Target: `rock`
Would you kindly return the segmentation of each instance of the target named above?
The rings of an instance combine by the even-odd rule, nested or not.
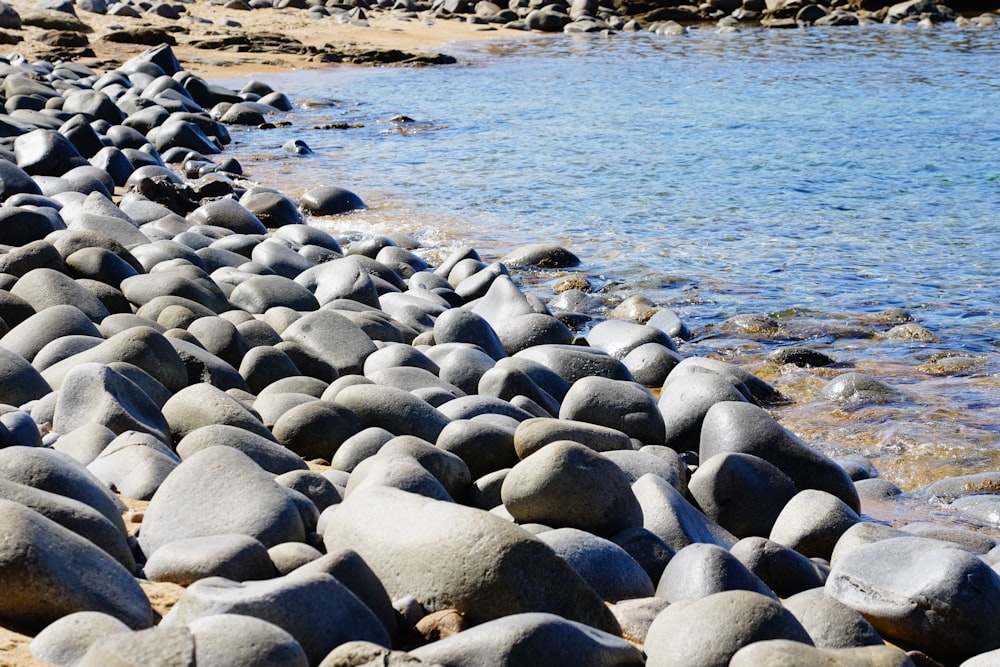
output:
[[[883,641],[879,634],[861,614],[832,598],[825,596],[821,589],[814,589],[786,598],[783,603],[786,609],[794,615],[808,632],[817,648],[829,648],[836,649],[883,645]]]
[[[406,652],[393,650],[369,642],[353,641],[342,644],[329,653],[319,667],[355,667],[361,665],[384,665],[388,667],[428,667],[429,663],[419,660]]]
[[[700,599],[722,591],[743,590],[751,591],[776,599],[777,597],[762,580],[752,573],[736,558],[726,550],[714,544],[694,543],[684,547],[675,553],[664,570],[656,589],[656,596],[666,598],[671,604],[684,600]]]
[[[901,526],[901,530],[912,535],[950,542],[962,547],[975,554],[986,554],[997,546],[997,541],[991,537],[973,529],[947,526],[929,521],[925,522],[914,522]]]
[[[678,338],[682,340],[688,340],[692,337],[692,333],[687,326],[673,310],[662,308],[652,315],[646,323],[646,325],[659,329],[672,338]]]
[[[628,478],[616,465],[585,446],[569,441],[557,441],[542,448],[513,467],[503,482],[501,493],[504,506],[517,521],[541,523],[555,527],[570,527],[588,531],[600,536],[610,536],[629,528],[642,525],[642,511],[631,490]]]
[[[777,468],[766,461],[750,454],[734,453],[723,453],[704,460],[691,477],[687,488],[699,507],[707,516],[737,537],[760,536],[769,535],[776,520],[784,507],[798,491],[791,479]]]
[[[552,665],[576,665],[582,667],[643,665],[642,652],[628,642],[618,637],[549,613],[523,613],[504,617],[464,631],[447,638],[410,651],[410,655],[429,664],[437,664],[447,667],[476,664],[515,665],[543,664]]]
[[[743,394],[726,379],[714,373],[683,373],[676,375],[683,366],[679,365],[671,373],[663,387],[658,405],[664,419],[666,444],[678,451],[697,451],[704,419],[711,407],[721,402],[745,401]]]
[[[511,355],[533,346],[546,344],[561,345],[571,344],[574,337],[572,331],[564,324],[553,316],[542,313],[532,313],[519,315],[508,320],[495,322],[493,328],[502,343],[507,354]]]
[[[21,355],[0,347],[0,403],[16,406],[21,406],[30,401],[38,399],[49,393],[51,389],[41,375]]]
[[[858,514],[837,497],[823,491],[812,489],[806,489],[795,495],[782,510],[775,522],[770,534],[770,539],[807,556],[829,559],[837,542],[846,530],[861,520]]]
[[[1000,612],[1000,577],[977,557],[958,547],[920,537],[901,537],[887,539],[855,548],[836,559],[826,585],[826,594],[861,613],[885,639],[906,647],[921,650],[941,661],[955,663],[1000,647],[1000,634],[997,616]]]
[[[428,442],[412,436],[399,436],[387,442],[379,450],[375,457],[385,457],[399,455],[410,456],[435,477],[445,488],[451,497],[462,500],[466,497],[471,481],[469,468],[459,456],[438,448]]]
[[[311,311],[318,310],[320,305],[313,294],[299,283],[282,276],[272,275],[268,276],[254,276],[239,284],[229,296],[232,304],[249,312],[263,314],[270,308],[277,306],[286,306],[298,311]]]
[[[888,480],[880,478],[858,480],[855,483],[855,487],[860,499],[885,500],[901,495],[903,493],[901,489],[893,483]]]
[[[223,391],[208,384],[200,383],[191,385],[175,393],[162,408],[162,412],[168,423],[174,442],[178,442],[196,429],[215,424],[225,424],[243,429],[269,440],[275,440],[270,432],[256,416],[247,410],[247,408]]]
[[[296,455],[269,439],[236,426],[225,424],[210,424],[193,429],[177,443],[177,452],[184,460],[203,450],[211,447],[222,446],[231,447],[244,453],[258,465],[266,471],[276,475],[306,469],[306,463]]]
[[[209,447],[184,460],[163,483],[147,507],[138,541],[146,554],[151,557],[161,547],[181,539],[236,533],[256,538],[268,547],[286,541],[302,541],[306,537],[303,521],[289,491],[276,484],[271,476],[245,455],[231,447]]]
[[[125,431],[107,446],[86,468],[108,486],[124,496],[139,500],[149,500],[163,481],[180,462],[175,453],[160,440],[151,435],[137,431]]]
[[[700,447],[700,460],[705,461],[717,454],[725,452],[737,452],[754,455],[772,464],[789,477],[799,490],[810,489],[822,490],[838,497],[856,512],[861,508],[853,483],[845,471],[826,456],[812,449],[805,443],[781,426],[761,408],[747,403],[727,401],[713,406],[706,414],[701,432]]]
[[[113,616],[98,611],[82,611],[66,615],[45,627],[31,642],[30,647],[32,655],[41,660],[59,665],[76,665],[84,656],[91,644],[106,637],[117,634],[130,633],[132,628]]]
[[[665,445],[664,422],[655,400],[649,391],[637,383],[598,377],[588,377],[575,381],[564,398],[559,413],[560,419],[582,421],[617,429],[646,445]]]
[[[621,547],[613,542],[574,528],[561,528],[540,533],[536,538],[548,545],[576,571],[604,600],[612,602],[627,599],[650,597],[654,592],[654,584],[639,564]]]
[[[329,552],[344,547],[356,550],[384,585],[391,598],[414,595],[429,612],[453,608],[464,614],[470,623],[477,624],[500,617],[530,611],[548,611],[616,634],[619,628],[599,598],[568,565],[548,548],[509,522],[487,512],[433,500],[392,489],[375,487],[361,490],[347,498],[331,516],[323,538]]]
[[[787,639],[811,646],[811,640],[797,620],[774,599],[748,591],[726,591],[695,600],[673,603],[656,617],[649,629],[644,647],[647,654],[647,667],[665,667],[675,665],[690,667],[726,666],[736,652],[744,646],[771,639]]]
[[[763,537],[746,537],[732,546],[730,553],[742,563],[780,597],[785,598],[803,591],[824,586],[829,570],[828,566],[818,563],[791,549]]]
[[[811,647],[797,642],[785,640],[768,640],[754,643],[739,650],[729,663],[731,667],[752,667],[763,664],[778,665],[804,664],[827,667],[836,667],[842,665],[864,665],[874,667],[910,667],[914,665],[906,653],[897,648],[886,645],[854,648],[828,649]]]
[[[97,297],[68,276],[51,268],[38,268],[30,271],[20,278],[10,292],[27,302],[38,312],[55,305],[66,304],[76,306],[95,322],[99,322],[110,313]]]
[[[133,276],[122,281],[120,285],[121,291],[129,301],[137,306],[144,306],[160,296],[175,296],[189,299],[215,313],[225,312],[230,309],[227,297],[213,281],[197,267],[181,267]]]
[[[603,452],[615,450],[633,450],[632,442],[627,435],[618,430],[594,424],[565,419],[534,418],[521,422],[514,434],[514,448],[519,458],[524,459],[550,443],[562,440],[567,440],[579,443],[597,452]]]
[[[522,246],[509,253],[499,261],[510,268],[564,268],[574,267],[580,265],[580,260],[575,254],[563,247],[552,244],[536,243]]]
[[[518,359],[524,359],[538,363],[555,373],[570,384],[588,376],[598,376],[616,380],[634,381],[632,376],[620,361],[596,349],[569,345],[540,345],[523,350],[514,356]]]
[[[644,450],[616,450],[604,452],[603,456],[616,464],[626,475],[632,484],[646,474],[657,475],[679,490],[683,491],[686,471],[683,463],[673,450],[662,448],[674,456],[655,454]]]
[[[324,401],[313,401],[293,408],[284,413],[275,423],[272,432],[274,436],[283,447],[306,459],[313,459],[317,458],[331,461],[340,445],[349,438],[362,430],[362,420],[351,410],[341,405]]]
[[[131,665],[145,665],[149,667],[171,667],[175,665],[194,665],[195,649],[193,637],[187,628],[170,628],[156,627],[138,632],[116,634],[99,640],[92,644],[78,665],[82,667],[127,667]]]
[[[65,336],[82,335],[100,338],[101,334],[91,319],[76,306],[65,304],[50,307],[32,315],[6,333],[0,341],[0,347],[17,353],[30,362],[34,359],[38,352],[49,343]]]
[[[899,400],[902,395],[898,390],[872,377],[862,373],[851,372],[839,375],[828,383],[819,393],[819,397],[827,401],[839,403],[852,407],[863,405],[893,402]]]
[[[514,433],[510,430],[498,425],[473,419],[471,420],[454,420],[444,427],[435,443],[437,447],[460,457],[467,465],[472,479],[477,479],[492,472],[513,466],[519,460],[513,446]]]
[[[310,499],[320,512],[341,501],[341,494],[330,480],[319,473],[312,470],[295,470],[277,476],[275,480],[278,484],[298,492]]]
[[[663,385],[670,373],[682,359],[681,355],[658,343],[645,343],[633,349],[621,360],[632,375],[637,383],[647,387],[659,387]]]
[[[769,359],[780,364],[792,364],[796,366],[808,368],[821,367],[827,366],[835,363],[834,359],[824,353],[804,347],[796,346],[787,346],[774,349],[768,356]]]
[[[614,357],[622,360],[632,351],[642,345],[650,343],[655,343],[676,352],[676,348],[670,337],[661,330],[653,327],[617,319],[609,319],[595,325],[587,336],[588,342],[593,346],[604,351]]]
[[[487,321],[472,311],[460,309],[452,309],[444,312],[437,319],[434,326],[434,338],[437,343],[470,343],[476,345],[492,358],[496,360],[506,357],[506,352],[501,341]]]
[[[306,314],[291,324],[280,333],[285,341],[298,343],[324,361],[334,367],[339,374],[362,373],[365,359],[377,348],[360,327],[344,316],[328,310],[320,310]]]
[[[132,430],[150,434],[164,442],[170,442],[170,429],[159,408],[145,391],[133,382],[104,364],[94,363],[83,363],[74,368],[64,377],[56,404],[53,426],[58,432],[66,432],[95,421],[104,425],[117,434]]]
[[[218,614],[199,618],[187,625],[194,638],[197,663],[222,667],[308,667],[308,659],[301,645],[286,631],[274,624],[261,619],[239,614]]]
[[[367,208],[359,196],[345,189],[336,186],[329,185],[312,188],[303,194],[300,201],[303,210],[310,215],[321,216],[337,215],[356,210]]]
[[[210,577],[223,577],[236,582],[273,578],[276,574],[275,568],[264,545],[252,537],[240,534],[218,534],[177,540],[164,545],[150,556],[144,567],[144,572],[149,581],[174,583],[186,587],[198,580]]]
[[[356,258],[343,258],[320,264],[301,272],[294,281],[312,292],[320,305],[325,305],[339,299],[347,299],[376,308],[380,308],[378,290],[371,276]]]
[[[658,476],[647,473],[632,485],[633,494],[639,502],[643,513],[643,526],[662,540],[676,552],[690,544],[702,542],[716,545],[728,549],[737,541],[735,537],[696,509],[670,483]]]
[[[22,627],[39,629],[64,616],[78,611],[99,611],[114,617],[134,628],[147,627],[153,624],[153,612],[144,593],[130,573],[108,554],[84,538],[16,502],[0,499],[0,513],[4,536],[0,548],[0,588],[3,592],[4,606],[0,614],[6,621]]]
[[[268,556],[280,575],[285,575],[302,566],[322,557],[322,553],[313,547],[301,542],[287,542],[274,546],[267,550]]]
[[[344,388],[336,396],[336,403],[350,409],[360,418],[362,426],[366,428],[373,426],[383,428],[396,435],[412,435],[434,443],[450,419],[426,402],[403,390],[377,385],[358,384]]]
[[[39,128],[17,137],[14,142],[14,156],[18,167],[33,176],[60,176],[71,169],[88,164],[69,140],[55,130]]]
[[[344,494],[345,499],[360,489],[376,486],[392,488],[446,502],[455,502],[440,480],[424,467],[412,456],[402,453],[392,455],[386,456],[374,455],[358,463],[352,472]]]

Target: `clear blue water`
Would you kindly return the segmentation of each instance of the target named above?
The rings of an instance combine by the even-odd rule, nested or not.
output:
[[[235,153],[256,179],[295,194],[315,184],[334,183],[360,193],[372,210],[327,224],[334,228],[402,229],[435,246],[466,242],[495,257],[531,240],[565,243],[585,261],[579,269],[612,301],[636,293],[677,310],[701,337],[688,351],[728,357],[768,377],[796,401],[780,415],[788,425],[833,453],[864,453],[900,484],[911,487],[958,470],[1000,468],[998,309],[1000,294],[1000,29],[959,29],[950,24],[934,30],[882,26],[784,31],[748,30],[730,35],[695,29],[682,39],[643,34],[572,38],[561,36],[457,46],[445,51],[460,56],[462,65],[419,69],[332,68],[266,78],[299,102],[288,129],[239,132]],[[913,400],[898,405],[844,412],[814,398],[816,389],[845,367],[869,372],[905,389]],[[769,367],[763,357],[775,346],[792,342],[824,349],[843,363],[835,370],[805,371]],[[933,342],[891,342],[875,335],[889,327],[871,324],[871,315],[890,307],[903,307],[937,337]],[[721,321],[738,313],[774,314],[783,325],[777,337],[719,335]],[[928,371],[925,364],[943,355],[970,355],[976,363],[957,375]],[[289,138],[304,139],[317,154],[307,158],[283,158],[278,147]],[[320,131],[313,126],[343,122],[364,124],[362,128]],[[545,289],[560,277],[545,273],[531,278]],[[389,122],[397,114],[413,118],[412,125]]]

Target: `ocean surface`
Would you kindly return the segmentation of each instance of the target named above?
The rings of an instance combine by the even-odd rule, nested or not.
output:
[[[907,492],[946,476],[1000,468],[1000,29],[876,26],[719,34],[712,29],[691,30],[684,38],[640,34],[570,37],[563,35],[455,45],[443,50],[460,58],[459,65],[416,69],[334,67],[263,78],[296,102],[287,128],[235,131],[233,153],[253,179],[295,195],[314,185],[336,184],[360,194],[370,210],[317,223],[339,233],[403,231],[419,239],[432,259],[458,245],[471,245],[493,259],[526,242],[543,241],[565,244],[584,260],[573,272],[522,274],[521,281],[547,300],[565,275],[586,276],[607,308],[634,294],[677,311],[696,336],[682,351],[725,358],[770,379],[790,400],[772,411],[783,424],[831,456],[862,455]],[[816,396],[829,379],[848,370],[868,373],[900,390],[902,398],[889,403],[846,408]],[[771,349],[794,344],[821,350],[839,362],[833,367],[806,370],[767,361]],[[932,340],[898,339],[885,333],[897,323],[882,313],[891,308],[905,309]],[[749,333],[725,322],[741,313],[771,317],[777,329]],[[893,513],[948,515],[947,510],[919,499],[884,510]],[[282,155],[280,146],[290,139],[303,139],[316,154],[297,158]]]

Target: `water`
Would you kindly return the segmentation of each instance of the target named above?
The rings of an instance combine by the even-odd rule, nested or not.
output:
[[[525,242],[543,240],[566,244],[585,260],[578,273],[587,276],[610,305],[631,294],[643,294],[662,306],[675,308],[698,336],[684,351],[717,356],[745,366],[774,382],[792,401],[773,412],[784,424],[832,456],[859,453],[872,459],[882,475],[910,490],[947,475],[1000,468],[1000,361],[997,348],[1000,251],[1000,29],[958,29],[952,25],[930,30],[881,26],[841,29],[718,33],[698,29],[681,39],[642,34],[607,37],[540,37],[451,48],[463,65],[424,69],[329,69],[269,77],[269,82],[299,101],[288,128],[239,132],[234,153],[255,178],[294,195],[316,184],[336,183],[360,194],[372,209],[328,223],[332,229],[403,230],[440,249],[467,242],[495,258]],[[845,369],[865,371],[905,391],[907,401],[847,411],[815,398],[819,387]],[[807,344],[838,359],[833,369],[781,368],[765,359],[774,346]],[[936,337],[930,342],[886,340],[879,311],[903,307]],[[776,334],[754,335],[729,331],[721,323],[739,313],[771,315],[781,324]],[[307,158],[282,158],[278,147],[289,138],[303,138],[317,154]],[[524,275],[525,283],[547,292],[565,273]],[[313,129],[337,123],[362,124],[352,129]],[[961,370],[944,368],[957,355]],[[415,123],[392,122],[400,114]]]

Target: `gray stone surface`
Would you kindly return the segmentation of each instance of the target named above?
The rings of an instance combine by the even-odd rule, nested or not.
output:
[[[785,608],[793,614],[808,632],[816,647],[836,649],[883,645],[883,641],[879,634],[861,614],[838,601],[825,595],[822,588],[817,588],[789,597],[783,601]]]
[[[144,567],[144,573],[150,581],[174,583],[186,587],[200,579],[217,576],[236,581],[258,580],[274,577],[277,573],[264,545],[256,539],[242,534],[219,534],[177,540],[164,545],[149,557]]]
[[[665,598],[673,604],[683,600],[700,599],[719,592],[735,590],[746,590],[777,599],[777,597],[760,578],[751,572],[734,556],[728,551],[714,544],[694,543],[681,549],[671,558],[659,580],[656,590],[656,596]]]
[[[731,547],[730,553],[743,564],[781,598],[785,598],[803,591],[824,586],[830,568],[791,549],[766,538],[753,536],[744,538]]]
[[[564,419],[534,418],[522,422],[517,428],[514,437],[514,447],[517,454],[522,460],[553,441],[568,440],[580,443],[597,452],[616,450],[634,450],[630,437],[620,431],[599,425]]]
[[[588,422],[616,429],[646,445],[665,445],[665,430],[663,418],[657,407],[656,401],[649,391],[637,383],[598,377],[588,377],[575,381],[563,400],[559,414],[559,418]]]
[[[149,667],[170,667],[195,664],[195,649],[193,637],[188,628],[167,628],[159,626],[137,632],[117,634],[103,638],[93,643],[79,663],[79,667],[128,667],[136,665],[143,665]]]
[[[168,423],[173,440],[177,443],[196,429],[213,424],[225,424],[241,428],[270,440],[274,439],[271,433],[258,418],[243,405],[220,389],[208,384],[201,383],[191,385],[177,392],[162,408],[162,412]]]
[[[345,547],[355,550],[376,574],[392,599],[412,595],[430,612],[454,607],[473,624],[508,615],[532,611],[547,611],[614,633],[619,630],[612,616],[592,589],[562,560],[547,547],[510,522],[483,511],[424,498],[397,490],[375,487],[351,495],[331,515],[323,538],[329,552]]]
[[[309,663],[303,647],[286,631],[274,624],[255,617],[238,614],[218,614],[199,618],[187,625],[194,639],[196,664],[218,667],[307,667]]]
[[[275,483],[272,477],[244,454],[232,447],[209,447],[184,460],[162,484],[147,508],[138,540],[147,556],[151,556],[160,548],[176,540],[232,533],[240,533],[259,539],[266,547],[286,541],[301,541],[306,537],[303,522],[289,491]]]
[[[838,667],[850,665],[864,665],[868,667],[912,667],[915,663],[900,649],[888,645],[836,649],[811,647],[797,642],[786,640],[766,640],[749,645],[739,650],[729,663],[730,667],[755,667],[759,665],[811,665],[817,667]]]
[[[537,539],[548,545],[574,569],[604,600],[614,602],[626,599],[649,597],[654,594],[654,584],[638,562],[625,550],[613,542],[574,528],[561,528],[537,534]]]
[[[826,492],[813,489],[802,490],[786,504],[777,518],[769,536],[771,540],[784,545],[809,557],[816,557],[829,560],[837,542],[846,530],[862,519],[840,499]]]
[[[180,457],[160,440],[148,434],[137,431],[126,431],[111,442],[86,468],[110,488],[115,490],[121,495],[138,500],[149,500],[163,481],[180,462]]]
[[[386,429],[396,435],[413,435],[433,443],[450,420],[426,402],[403,390],[384,386],[359,384],[344,388],[336,395],[335,402],[353,411],[360,419],[363,427],[378,427]]]
[[[660,538],[675,551],[679,550],[690,544],[700,542],[714,544],[728,549],[737,541],[736,537],[704,515],[688,502],[670,483],[658,476],[647,473],[632,485],[632,490],[642,509],[643,519],[643,526]]]
[[[239,427],[226,424],[211,424],[193,429],[177,443],[176,450],[182,459],[189,458],[201,450],[216,446],[227,446],[241,451],[266,471],[278,475],[298,470],[307,470],[307,465],[296,454],[262,436]]]
[[[113,616],[102,612],[92,611],[82,611],[69,614],[48,625],[31,640],[30,648],[32,655],[48,663],[67,666],[75,664],[81,660],[91,645],[98,640],[114,634],[128,633],[132,631],[130,627]]]
[[[503,482],[501,496],[507,511],[519,521],[541,523],[555,527],[571,527],[609,537],[623,530],[642,524],[642,511],[630,488],[629,479],[615,464],[585,446],[569,441],[558,441],[545,446],[513,467]]]

